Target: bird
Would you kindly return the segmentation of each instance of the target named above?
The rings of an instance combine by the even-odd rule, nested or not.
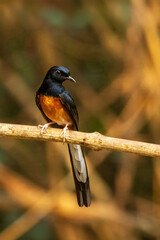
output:
[[[67,89],[62,85],[64,81],[68,80],[76,83],[75,79],[70,76],[70,71],[66,67],[60,66],[52,66],[48,71],[41,85],[37,91],[35,101],[36,99],[36,104],[41,112],[47,123],[43,125],[39,125],[41,128],[41,134],[45,134],[49,126],[53,127],[57,126],[62,129],[61,137],[63,134],[63,141],[65,142],[66,135],[67,129],[74,130],[78,131],[78,127],[79,119],[77,108],[73,99],[73,98]],[[78,204],[80,207],[84,206],[89,207],[91,204],[91,196],[89,180],[87,167],[83,151],[80,145],[68,143],[68,147],[69,153],[72,169],[77,199]]]

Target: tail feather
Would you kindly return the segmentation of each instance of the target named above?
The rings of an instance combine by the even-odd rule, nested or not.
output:
[[[91,197],[90,190],[89,181],[86,163],[84,157],[81,147],[78,145],[68,144],[68,146],[70,157],[72,168],[75,185],[77,197],[77,200],[80,207],[81,207],[84,205],[87,207],[89,207],[91,203]]]

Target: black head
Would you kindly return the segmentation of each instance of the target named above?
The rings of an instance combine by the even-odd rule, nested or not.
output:
[[[66,80],[70,80],[71,81],[76,82],[70,75],[70,71],[66,68],[62,66],[55,66],[51,68],[50,68],[48,72],[47,73],[46,77],[48,77],[52,80],[57,82],[62,83]]]

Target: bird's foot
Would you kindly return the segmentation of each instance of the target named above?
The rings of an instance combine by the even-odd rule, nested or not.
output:
[[[41,128],[41,135],[42,135],[46,133],[49,125],[54,124],[54,122],[50,122],[48,123],[47,123],[43,125],[39,125],[37,126]]]
[[[68,127],[69,124],[67,123],[65,127],[63,129],[60,135],[61,137],[63,134],[63,142],[64,144],[66,139]]]

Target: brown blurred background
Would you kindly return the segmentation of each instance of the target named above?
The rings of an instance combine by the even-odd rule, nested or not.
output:
[[[72,94],[78,107],[80,118],[80,130],[89,132],[96,131],[109,136],[156,143],[160,143],[160,13],[160,3],[156,0],[87,1],[81,0],[54,1],[48,0],[43,1],[19,0],[0,0],[0,122],[37,125],[45,122],[35,104],[35,93],[42,81],[47,70],[54,65],[61,65],[70,69],[72,75],[77,81],[76,85],[68,82],[64,83],[66,87]],[[67,148],[64,144],[4,139],[0,139],[0,239],[5,240],[17,239],[60,240],[91,239],[106,240],[147,240],[160,239],[160,160],[131,154],[105,151],[98,152],[85,149],[85,153],[89,171],[93,201],[90,208],[79,208],[76,202],[74,186]]]

